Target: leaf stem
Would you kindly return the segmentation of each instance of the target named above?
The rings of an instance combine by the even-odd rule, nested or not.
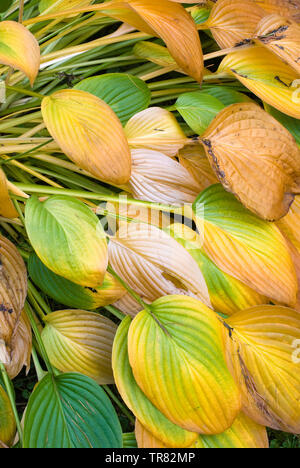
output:
[[[34,346],[32,346],[32,357],[36,372],[37,376],[39,382],[44,378],[47,373],[42,369],[38,356],[37,352]]]
[[[15,398],[12,389],[12,385],[7,373],[6,369],[3,363],[1,361],[0,364],[0,369],[3,380],[5,385],[6,391],[10,401],[14,416],[21,445],[23,441],[23,433],[18,413],[15,401]]]
[[[126,316],[125,314],[115,307],[111,305],[108,305],[104,307],[105,309],[117,318],[121,320],[123,320]]]
[[[21,88],[13,86],[6,86],[7,90],[9,90],[22,94],[37,98],[41,100],[44,99],[45,96],[39,93]]]
[[[24,1],[26,0],[19,0],[19,7],[18,22],[21,23],[22,23],[23,19],[24,9]]]

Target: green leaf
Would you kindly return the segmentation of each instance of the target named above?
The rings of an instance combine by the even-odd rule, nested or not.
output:
[[[47,374],[35,389],[29,400],[24,423],[24,448],[122,448],[122,430],[115,411],[109,399],[103,390],[91,379],[80,374],[70,373],[57,376]]]
[[[0,13],[3,13],[10,8],[13,2],[13,0],[1,0],[0,7]]]
[[[132,116],[148,107],[150,103],[151,93],[145,82],[134,76],[128,74],[116,73],[112,73],[85,79],[75,86],[75,89],[86,91],[96,96],[104,101],[110,106],[120,119],[124,126]]]
[[[65,196],[56,196],[49,198],[44,202],[40,202],[37,197],[33,196],[26,203],[25,215],[27,232],[32,246],[43,263],[53,272],[77,284],[88,287],[97,287],[102,284],[108,263],[107,243],[102,226],[97,217],[85,204],[76,199]]]
[[[175,107],[193,131],[199,135],[203,134],[217,114],[225,107],[220,100],[212,96],[201,91],[197,91],[195,92],[185,93],[180,96],[176,102]]]
[[[248,96],[242,93],[232,89],[226,86],[219,86],[205,85],[204,89],[206,94],[208,94],[216,98],[226,107],[232,104],[243,102],[253,102]]]

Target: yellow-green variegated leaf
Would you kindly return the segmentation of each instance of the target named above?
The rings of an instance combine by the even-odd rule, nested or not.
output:
[[[222,337],[222,325],[216,314],[199,301],[190,297],[177,295],[160,298],[151,305],[149,310],[144,310],[137,315],[131,324],[128,336],[128,345],[129,359],[136,382],[154,405],[171,421],[187,430],[207,434],[216,434],[222,432],[230,427],[240,410],[241,403],[239,391],[228,371],[225,361]]]
[[[203,276],[196,262],[188,252],[174,239],[165,232],[154,226],[141,223],[132,223],[122,225],[116,235],[109,240],[109,260],[110,264],[117,274],[147,302],[151,302],[162,296],[170,294],[185,294],[195,296],[210,307],[210,301],[207,286]]]
[[[14,379],[21,371],[25,367],[26,369],[27,374],[30,369],[31,358],[32,344],[32,334],[30,322],[25,312],[26,311],[22,311],[19,321],[11,341],[11,361],[6,365],[6,369],[10,379]]]
[[[114,381],[112,371],[111,361],[112,347],[117,327],[111,320],[99,314],[82,310],[64,310],[51,313],[45,317],[45,327],[42,332],[42,338],[48,355],[52,364],[62,372],[78,372],[92,378],[100,384],[112,384]]]
[[[299,76],[296,71],[273,54],[272,52],[261,46],[253,47],[229,54],[224,58],[219,68],[219,72],[229,72],[251,91],[264,101],[287,115],[300,119],[300,110],[297,91],[299,84]]]
[[[199,435],[197,439],[189,448],[232,449],[230,448],[247,449],[264,449],[269,448],[268,436],[267,433],[266,428],[256,423],[245,415],[244,413],[240,413],[231,427],[221,434],[211,436]],[[139,448],[169,448],[151,434],[148,430],[147,431],[137,419],[135,427],[135,433]]]
[[[269,303],[267,299],[248,286],[237,279],[220,270],[205,253],[202,247],[201,237],[188,226],[179,223],[175,223],[169,226],[168,231],[191,255],[197,263],[205,279],[207,285],[211,303],[213,308],[217,311],[227,315],[231,315],[236,311],[251,307],[256,305]]]
[[[144,149],[134,149],[132,152],[132,173],[129,184],[130,190],[135,198],[154,202],[170,204],[177,204],[192,203],[200,192],[201,187],[188,171],[188,170],[176,161],[160,152]]]
[[[256,31],[256,40],[272,52],[279,56],[282,60],[290,65],[300,75],[300,62],[299,58],[300,44],[300,26],[295,22],[290,19],[288,19],[274,14],[269,16],[264,17],[261,22],[260,22]]]
[[[39,3],[39,9],[40,13],[44,15],[58,12],[62,11],[66,11],[74,9],[81,8],[88,6],[92,3],[93,3],[93,0],[41,0]],[[73,15],[71,16],[75,16],[77,15]]]
[[[13,442],[15,436],[16,430],[16,424],[15,419],[12,407],[9,398],[4,389],[1,385],[1,380],[0,383],[0,449],[4,446],[6,447],[10,446]]]
[[[26,228],[31,244],[41,261],[54,273],[84,287],[99,287],[103,282],[107,267],[108,259],[107,243],[102,226],[97,217],[88,207],[78,200],[67,196],[54,196],[41,203],[37,197],[32,197],[27,201],[25,210]]]
[[[7,181],[6,177],[2,169],[0,169],[0,215],[6,218],[14,218],[18,217],[18,213],[15,208],[10,198],[8,190]]]
[[[248,42],[253,36],[258,24],[265,14],[265,12],[259,7],[254,4],[252,0],[219,0],[212,9],[209,19],[202,26],[201,28],[210,29],[216,41],[221,48],[230,48],[246,41]]]
[[[257,307],[238,312],[226,320],[227,324],[224,328],[224,335],[227,352],[227,362],[231,372],[241,389],[243,397],[243,408],[246,414],[258,423],[277,429],[298,434],[300,433],[300,384],[299,361],[300,325],[300,313],[292,309],[279,306],[257,306]]]
[[[119,185],[125,184],[129,179],[131,171],[131,159],[128,144],[121,123],[116,115],[106,103],[97,97],[85,91],[69,89],[56,92],[42,101],[42,112],[44,121],[50,133],[66,155],[79,167],[88,171],[99,179]]]
[[[162,108],[156,107],[152,107],[137,114],[131,118],[125,127],[125,132],[131,147],[136,148],[146,148],[159,151],[170,156],[175,156],[179,150],[188,142],[188,140],[172,113]]]
[[[299,23],[300,21],[300,0],[254,0],[256,4],[265,10],[269,14],[275,13],[281,16],[290,18]]]
[[[38,42],[30,31],[21,24],[14,21],[2,21],[0,24],[0,63],[7,65],[11,67],[22,71],[28,78],[32,86],[39,71],[40,63],[40,50]]]
[[[169,52],[168,49],[158,44],[148,41],[140,41],[134,46],[133,50],[134,54],[139,58],[143,59],[148,60],[160,66],[165,67],[172,67],[177,70],[178,66],[176,62]]]
[[[199,193],[209,186],[218,182],[218,180],[215,174],[212,169],[204,149],[202,145],[198,144],[193,145],[188,145],[183,148],[179,151],[178,156],[180,164],[188,170],[193,177],[198,183],[200,187]]]
[[[249,209],[264,219],[272,221],[280,219],[287,213],[295,195],[300,192],[300,151],[294,138],[284,126],[257,105],[253,103],[240,103],[231,105],[220,112],[203,135],[201,140],[204,145],[212,167],[225,189],[235,194],[240,201]]]
[[[135,381],[129,361],[128,354],[128,333],[131,322],[131,318],[127,317],[121,323],[116,334],[113,347],[112,362],[115,381],[120,394],[127,406],[148,430],[170,447],[181,448],[190,446],[197,437],[197,433],[188,431],[174,424],[161,413],[151,402],[142,391]]]
[[[205,252],[221,270],[238,279],[264,296],[281,303],[294,306],[298,289],[295,269],[286,242],[279,230],[274,223],[270,223],[259,218],[247,209],[231,194],[225,191],[219,183],[210,187],[200,194],[193,206],[198,227],[203,240],[203,248]]]

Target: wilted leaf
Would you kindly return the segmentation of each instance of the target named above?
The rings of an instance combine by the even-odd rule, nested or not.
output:
[[[188,171],[176,161],[165,155],[157,151],[142,149],[132,150],[132,173],[129,185],[133,196],[138,199],[169,204],[177,204],[192,203],[195,199],[201,190],[201,187]]]
[[[25,417],[24,428],[24,448],[122,448],[122,430],[115,411],[109,399],[102,388],[90,378],[79,374],[69,373],[60,375],[55,377],[49,374],[39,383],[30,397]]]
[[[86,91],[96,96],[106,102],[116,114],[124,126],[129,119],[139,112],[147,108],[150,104],[151,94],[149,89],[146,83],[135,76],[123,73],[108,73],[106,74],[85,79],[76,85],[75,89]]]
[[[0,63],[4,64],[22,71],[28,78],[32,86],[39,71],[40,61],[40,50],[38,42],[28,29],[21,24],[14,21],[2,21],[0,24]]]
[[[14,218],[18,217],[18,213],[15,208],[10,198],[8,190],[7,181],[6,177],[2,169],[0,169],[0,215],[7,218]]]
[[[300,314],[294,310],[278,306],[257,306],[257,307],[238,312],[226,320],[230,333],[224,326],[224,334],[227,351],[227,359],[228,365],[236,381],[242,390],[244,412],[258,423],[277,429],[300,434],[300,381],[299,364],[296,358],[296,350],[295,343],[300,342]]]
[[[45,97],[42,102],[42,112],[44,120],[49,132],[64,152],[75,164],[89,172],[99,179],[119,185],[128,182],[131,171],[131,163],[129,147],[121,124],[116,115],[106,103],[92,94],[80,90],[68,89],[55,92],[49,97]]]
[[[111,304],[121,298],[127,292],[123,287],[110,273],[106,272],[101,286],[94,288],[81,286],[70,281],[62,277],[57,275],[47,268],[35,254],[31,254],[28,263],[28,269],[31,278],[34,282],[45,294],[54,299],[57,303],[66,305],[66,306],[79,309],[93,310],[106,305]]]
[[[238,279],[262,295],[284,304],[295,306],[298,287],[294,266],[286,242],[275,224],[264,221],[245,209],[243,205],[231,194],[225,191],[220,184],[208,188],[200,194],[193,206],[198,227],[203,240],[203,248],[205,252],[221,270]]]
[[[128,354],[128,332],[131,322],[130,316],[123,320],[118,329],[114,342],[112,359],[114,375],[115,380],[118,390],[124,401],[129,408],[149,431],[150,430],[158,437],[171,447],[177,447],[181,448],[189,446],[197,437],[196,433],[187,431],[169,421],[151,402],[144,394],[135,381],[129,361]]]
[[[276,15],[271,15],[263,18],[261,22],[260,22],[256,31],[256,41],[264,46],[272,52],[279,56],[282,60],[290,65],[299,75],[300,71],[299,50],[300,52],[300,26],[292,20]]]
[[[188,145],[183,148],[179,151],[178,156],[180,164],[188,170],[193,177],[198,183],[200,187],[199,193],[203,190],[209,186],[218,182],[217,178],[211,167],[203,146],[199,144],[192,145]]]
[[[253,0],[219,0],[214,6],[208,19],[204,25],[206,29],[210,29],[216,41],[221,48],[229,48],[237,46],[246,41],[246,44],[252,38],[259,22],[265,14],[263,10],[254,4]]]
[[[125,132],[131,147],[136,148],[146,148],[159,151],[170,156],[175,156],[180,148],[182,148],[188,141],[188,140],[172,113],[162,108],[156,107],[152,107],[135,115],[135,116],[131,118],[125,127]]]
[[[11,362],[6,365],[6,369],[9,376],[12,379],[19,375],[19,374],[25,365],[26,370],[27,374],[30,369],[31,358],[32,344],[32,335],[31,326],[26,314],[23,310],[17,327],[12,338],[11,345]]]
[[[299,94],[298,90],[299,82],[299,76],[295,70],[281,60],[280,58],[275,56],[272,52],[261,46],[253,47],[229,54],[223,60],[218,71],[231,73],[244,85],[260,98],[267,103],[284,113],[297,119],[300,119],[300,109],[298,100]]]
[[[151,304],[151,312],[144,310],[137,315],[131,324],[128,336],[128,345],[129,359],[136,382],[154,405],[169,419],[175,424],[179,425],[187,430],[208,434],[214,434],[222,432],[230,427],[240,410],[240,397],[238,389],[234,384],[226,366],[223,354],[222,331],[222,325],[214,312],[195,299],[185,296],[165,296]]]
[[[51,313],[45,317],[45,327],[42,332],[42,338],[48,355],[53,366],[63,372],[78,372],[92,378],[101,385],[106,384],[112,384],[114,381],[112,372],[111,361],[112,346],[117,327],[111,320],[99,314],[82,310],[64,310]]]
[[[27,294],[27,274],[24,262],[16,247],[10,241],[4,237],[0,235],[0,361],[9,366],[13,358],[13,339],[17,329]]]
[[[235,311],[240,310],[261,304],[266,304],[268,300],[246,285],[237,279],[220,270],[210,259],[203,250],[200,236],[188,227],[182,224],[175,223],[169,226],[168,231],[191,255],[197,263],[205,279],[207,285],[210,298],[213,309],[227,315],[232,315]]]
[[[243,103],[230,106],[220,112],[202,137],[208,158],[220,181],[227,190],[235,194],[240,201],[249,209],[263,218],[269,220],[277,220],[287,213],[296,193],[300,193],[300,151],[292,135],[278,122],[267,113],[254,103]]]
[[[78,200],[67,196],[54,196],[41,203],[34,195],[26,203],[25,217],[28,236],[35,251],[43,263],[54,273],[82,286],[89,287],[98,287],[102,284],[107,267],[108,260],[107,243],[102,226],[97,217],[88,207]]]
[[[196,296],[206,304],[210,305],[209,295],[205,281],[196,262],[186,250],[168,234],[154,226],[143,224],[129,223],[131,224],[121,226],[115,237],[111,238],[109,244],[109,260],[112,267],[125,282],[130,286],[144,299],[149,302],[168,294],[186,294]]]
[[[16,431],[16,424],[15,419],[11,405],[10,401],[4,389],[1,385],[1,380],[0,383],[0,449],[1,447],[1,443],[7,446],[11,445],[14,439]]]
[[[288,17],[298,22],[300,21],[300,0],[254,0],[257,5],[258,5],[270,14],[272,13],[276,13],[284,17]]]

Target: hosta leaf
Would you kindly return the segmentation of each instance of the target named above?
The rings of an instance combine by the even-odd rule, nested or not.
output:
[[[180,148],[182,148],[188,141],[184,133],[172,113],[164,109],[157,107],[152,107],[135,115],[135,116],[131,118],[125,127],[125,132],[131,147],[136,148],[146,148],[159,151],[170,156],[175,156]]]
[[[196,24],[201,24],[206,22],[210,15],[211,10],[213,6],[214,5],[212,1],[205,1],[207,2],[202,2],[198,5],[193,6],[190,10],[190,13]]]
[[[121,311],[126,315],[130,315],[128,316],[134,317],[143,309],[139,302],[138,302],[128,293],[125,295],[113,305]]]
[[[188,145],[181,149],[178,154],[179,161],[181,165],[187,169],[200,186],[199,194],[203,190],[209,186],[218,182],[217,178],[211,167],[203,146],[199,144],[192,145]]]
[[[139,58],[148,60],[154,63],[163,67],[174,67],[174,69],[179,68],[176,62],[169,52],[168,49],[158,44],[148,41],[141,41],[134,45],[133,51],[135,55]]]
[[[0,24],[0,63],[4,64],[22,71],[28,78],[32,86],[39,71],[40,61],[40,49],[37,41],[30,31],[21,24],[14,21],[2,21]]]
[[[130,316],[123,320],[118,329],[114,342],[112,360],[115,380],[118,390],[124,401],[129,408],[148,430],[151,430],[155,436],[162,440],[171,447],[177,447],[181,448],[189,446],[197,437],[196,433],[187,431],[169,421],[151,402],[145,395],[135,381],[129,361],[128,354],[128,332],[131,322]]]
[[[178,64],[186,73],[194,78],[201,83],[203,74],[203,58],[201,44],[196,26],[190,15],[181,5],[165,0],[158,2],[155,0],[130,0],[123,2],[117,2],[109,4],[106,11],[109,15],[117,18],[139,29],[148,34],[153,34],[163,39],[172,55]]]
[[[103,390],[92,379],[79,374],[69,373],[54,377],[48,373],[35,389],[30,398],[26,412],[24,426],[24,448],[122,448],[122,430],[115,411],[109,399]]]
[[[300,196],[296,196],[294,202],[291,207],[287,215],[283,218],[277,222],[277,225],[282,232],[288,240],[292,243],[300,254]]]
[[[253,102],[247,95],[237,91],[229,87],[220,85],[216,86],[211,85],[207,85],[203,89],[205,93],[210,95],[218,99],[225,106],[241,102]]]
[[[267,299],[237,279],[220,270],[203,251],[200,236],[187,226],[181,224],[175,223],[169,226],[168,231],[179,243],[185,247],[197,263],[205,279],[207,285],[212,306],[217,311],[227,315],[232,315],[235,311],[244,309],[253,306],[268,303]]]
[[[52,313],[45,317],[45,327],[42,332],[42,338],[48,355],[53,366],[63,372],[78,372],[94,379],[100,384],[111,384],[114,382],[112,373],[111,360],[112,346],[117,327],[111,320],[99,314],[82,310],[65,310]]]
[[[263,218],[269,220],[277,220],[287,213],[296,193],[300,193],[300,151],[292,135],[278,122],[267,113],[254,103],[243,103],[230,106],[220,112],[202,137],[208,158],[220,181],[227,190],[235,194],[240,201],[249,209]]]
[[[129,185],[132,193],[135,198],[155,202],[175,204],[192,203],[195,199],[201,190],[201,187],[188,171],[176,161],[165,155],[156,151],[143,149],[132,150],[132,173]]]
[[[10,198],[7,185],[7,180],[5,175],[1,168],[0,170],[0,215],[7,218],[14,218],[18,217],[18,213],[15,208]]]
[[[48,14],[63,11],[67,11],[72,9],[81,8],[88,6],[92,3],[93,3],[93,0],[40,0],[39,5],[39,10],[42,15]]]
[[[25,365],[27,374],[30,369],[31,358],[32,344],[32,337],[31,326],[26,314],[23,310],[11,342],[11,361],[6,365],[6,369],[9,376],[12,379],[19,375],[19,374]]]
[[[195,133],[200,135],[203,134],[213,119],[224,107],[221,101],[214,97],[201,91],[194,91],[196,92],[185,93],[181,94],[177,100],[175,105],[176,109],[181,115],[189,126]]]
[[[272,13],[276,13],[284,17],[288,17],[298,22],[300,21],[300,0],[294,0],[291,1],[287,0],[254,0],[257,5],[258,5],[270,14]]]
[[[42,102],[42,112],[44,121],[50,133],[66,155],[78,166],[88,171],[99,179],[119,185],[128,182],[131,170],[131,162],[128,144],[121,124],[116,115],[106,103],[97,97],[85,91],[68,89],[55,92],[49,97],[45,97]]]
[[[195,299],[185,296],[166,296],[154,302],[151,306],[151,312],[144,310],[137,315],[131,324],[128,336],[128,345],[129,359],[135,379],[142,390],[154,405],[169,419],[174,423],[190,431],[196,431],[200,433],[213,434],[222,432],[231,426],[240,409],[240,397],[238,389],[234,384],[226,366],[223,354],[222,333],[222,325],[214,312]]]
[[[291,20],[277,15],[271,15],[263,18],[261,22],[260,22],[256,31],[256,41],[264,46],[272,52],[279,56],[282,60],[290,65],[299,75],[300,71],[299,55],[300,43],[300,26]]]
[[[266,111],[269,113],[285,127],[294,137],[296,141],[298,146],[300,146],[300,131],[299,120],[289,116],[266,104],[265,107]]]
[[[123,448],[137,448],[137,444],[134,432],[130,433],[123,433]]]
[[[167,294],[188,294],[196,296],[209,306],[210,302],[206,284],[196,262],[186,250],[168,234],[154,226],[139,223],[131,223],[127,225],[122,225],[115,237],[111,238],[109,245],[109,260],[112,267],[124,281],[136,291],[142,297],[149,302]]]
[[[203,435],[199,435],[198,438],[189,448],[208,448],[213,449],[246,448],[250,449],[269,448],[268,438],[266,428],[256,423],[242,413],[240,413],[230,428],[224,432],[218,435],[209,436]],[[157,439],[148,431],[147,431],[137,419],[135,427],[135,433],[139,448],[169,448]]]
[[[116,114],[124,126],[130,118],[137,113],[147,108],[150,104],[151,94],[149,89],[146,83],[138,78],[132,75],[120,73],[112,73],[85,79],[75,86],[75,89],[86,91],[96,96],[106,102]]]
[[[231,73],[244,85],[260,98],[275,108],[288,115],[300,119],[299,103],[297,100],[297,87],[299,84],[299,76],[290,66],[286,64],[278,57],[264,47],[253,47],[229,54],[224,58],[219,68],[219,72],[227,72]]]
[[[287,245],[278,228],[272,223],[264,221],[245,209],[243,205],[237,201],[233,195],[225,191],[222,186],[217,184],[208,188],[200,194],[193,206],[196,218],[196,222],[203,239],[203,248],[205,252],[221,270],[238,279],[262,295],[282,303],[294,306],[296,302],[297,286],[295,271]]]
[[[107,244],[102,226],[97,217],[88,207],[78,200],[63,196],[54,196],[43,202],[39,201],[37,197],[32,197],[27,201],[25,213],[27,233],[33,248],[43,263],[53,272],[79,285],[89,287],[98,287],[102,284],[108,263]]]
[[[63,304],[69,307],[81,309],[93,310],[106,305],[111,304],[119,299],[124,295],[126,291],[122,286],[110,273],[106,272],[101,286],[94,288],[81,286],[70,281],[62,277],[57,275],[47,268],[35,254],[31,254],[28,263],[28,269],[31,278],[38,287],[46,294],[60,304]]]
[[[11,405],[10,401],[5,391],[0,384],[0,449],[1,447],[1,443],[7,446],[11,445],[15,436],[16,430],[16,424],[15,419]]]
[[[11,363],[13,350],[13,337],[16,332],[27,294],[27,274],[24,262],[16,247],[10,241],[4,237],[0,236],[0,312],[0,361],[8,365]]]
[[[206,29],[210,29],[216,41],[221,48],[231,48],[252,38],[259,22],[261,20],[265,13],[262,9],[255,5],[252,0],[219,0],[214,6],[208,19],[204,25]]]
[[[243,394],[243,408],[247,415],[259,423],[273,428],[300,434],[300,408],[299,404],[300,392],[300,380],[299,365],[295,352],[295,343],[299,343],[300,335],[300,314],[294,310],[278,306],[257,306],[257,307],[238,312],[228,319],[227,324],[231,330],[224,328],[224,333],[227,350],[227,361],[230,369]]]

